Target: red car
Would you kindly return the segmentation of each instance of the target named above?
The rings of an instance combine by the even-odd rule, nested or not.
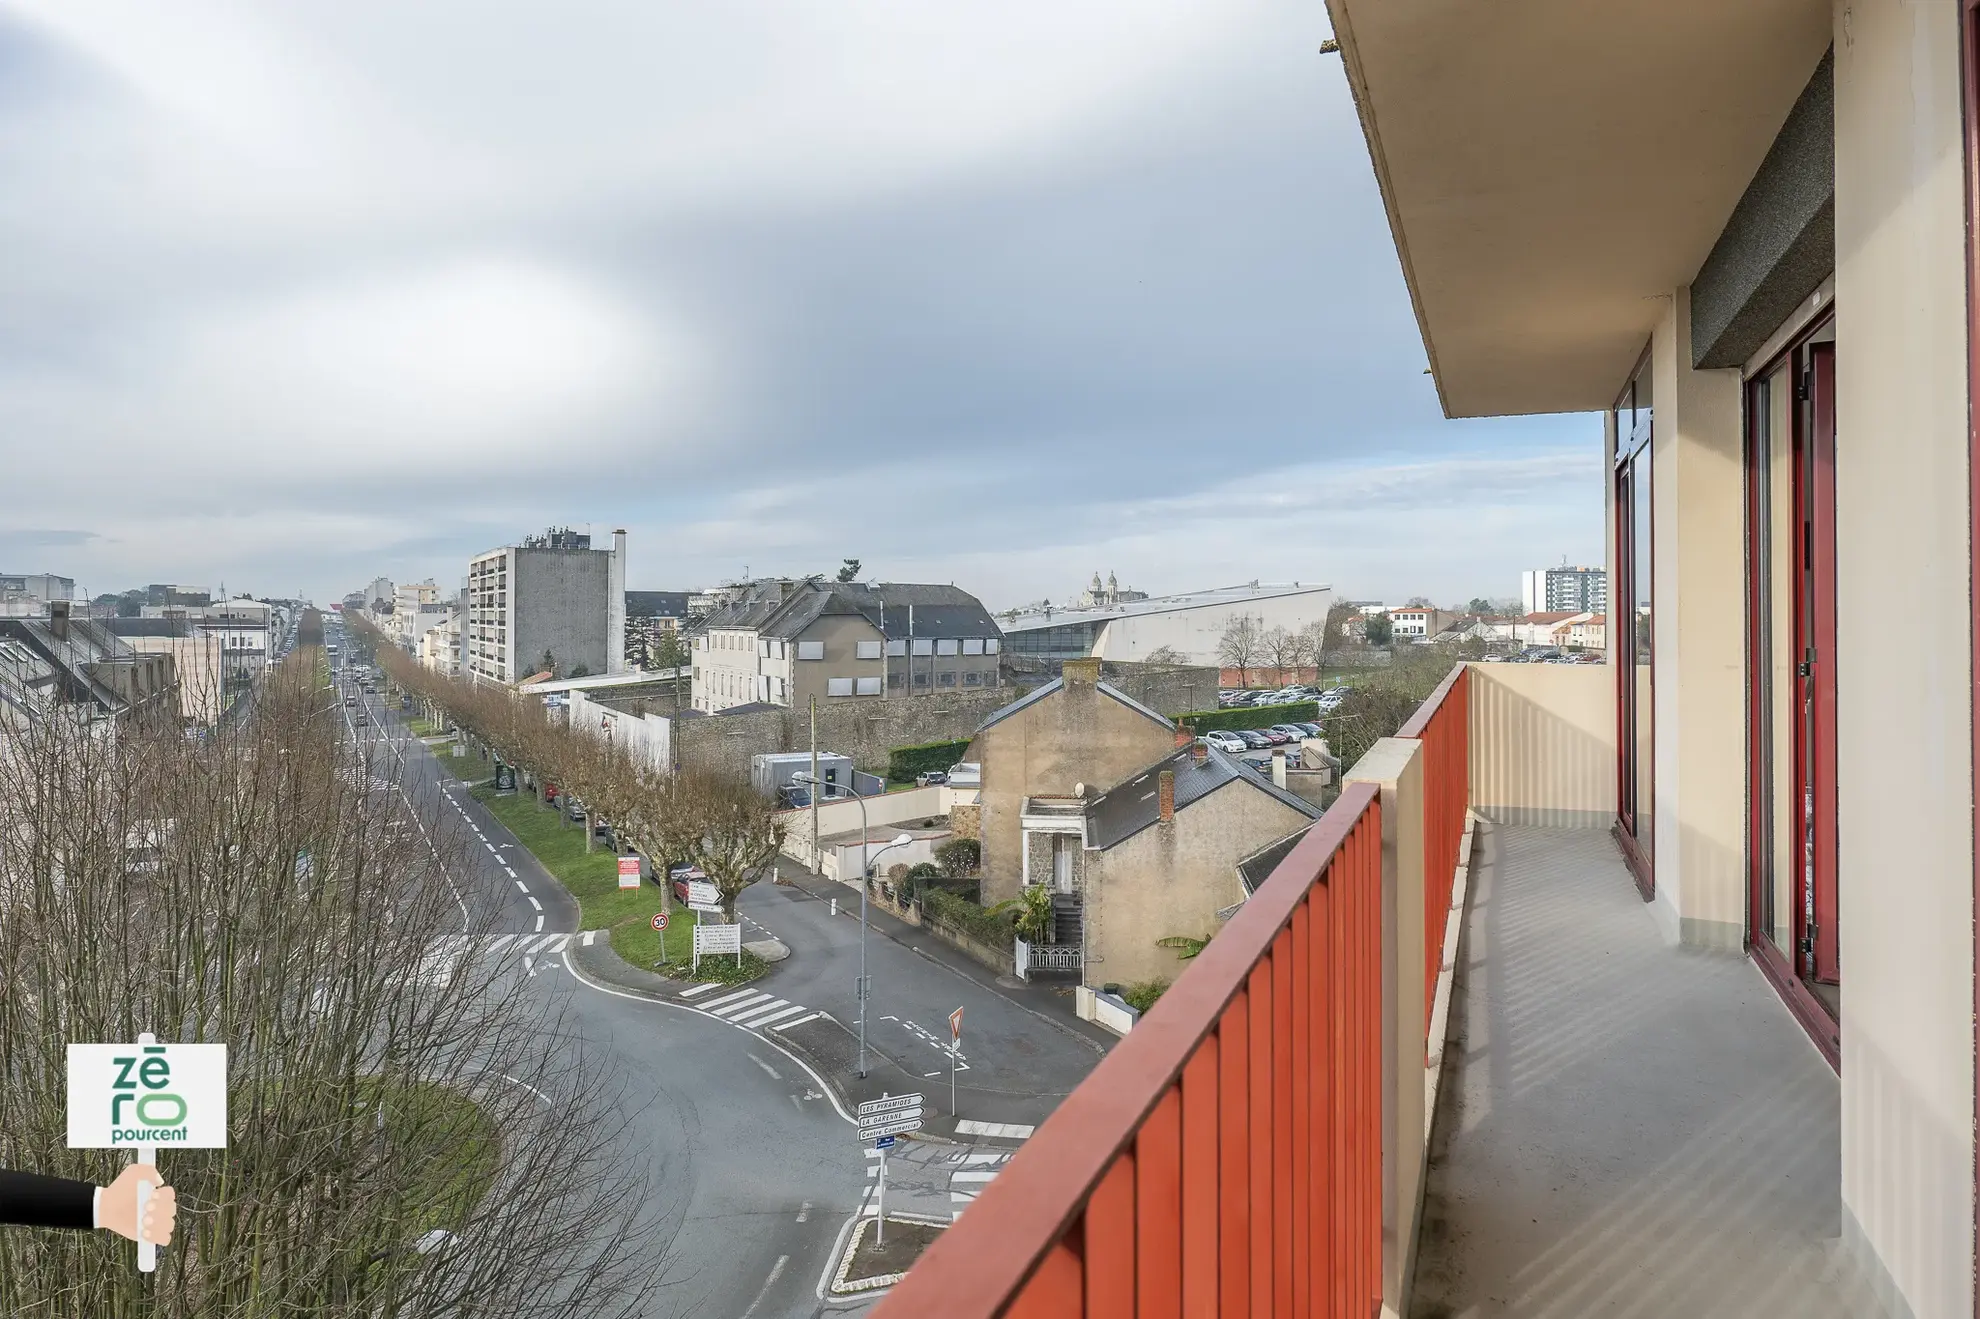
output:
[[[690,902],[689,880],[706,880],[707,876],[701,868],[693,866],[676,866],[669,871],[669,883],[675,900],[685,906]]]

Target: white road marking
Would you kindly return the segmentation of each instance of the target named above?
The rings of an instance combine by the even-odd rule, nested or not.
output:
[[[756,995],[757,991],[745,989],[731,993],[719,999],[711,1000],[708,1004],[699,1005],[705,1009],[711,1009],[720,1005],[733,1003]]]
[[[1000,1150],[985,1152],[969,1152],[964,1159],[965,1164],[1001,1163],[1007,1160],[1009,1152]]]
[[[796,1218],[796,1222],[803,1223],[807,1221],[812,1207],[812,1203],[808,1201],[803,1201]]]
[[[527,974],[531,977],[535,977],[534,963],[531,957],[525,955],[523,959]]]
[[[585,931],[583,942],[584,946],[592,946],[594,943],[599,932],[597,929]]]
[[[526,895],[529,891],[526,884],[518,879],[516,883],[517,888]]]
[[[755,1298],[747,1310],[743,1312],[741,1319],[751,1319],[788,1263],[790,1256],[780,1255]]]
[[[1035,1125],[993,1123],[970,1120],[964,1120],[957,1123],[957,1133],[963,1135],[973,1135],[1020,1139],[1028,1139],[1036,1130]]]
[[[497,853],[495,847],[491,844],[484,843],[490,853],[499,857],[499,853]]]
[[[552,934],[535,942],[528,950],[533,954],[541,954],[558,951],[563,945],[560,941],[566,940],[569,936],[562,934]]]
[[[755,1004],[762,1004],[770,998],[768,994],[754,993],[747,1000],[717,1005],[711,1005],[707,1010],[713,1015],[730,1018]]]
[[[718,984],[711,982],[696,985],[681,992],[680,997],[691,998],[718,988]]]
[[[544,924],[544,918],[540,911],[536,916],[535,927],[535,932],[541,932]]]
[[[792,1006],[785,1000],[777,999],[770,1002],[750,1006],[746,1011],[736,1013],[731,1019],[738,1023],[753,1026],[759,1025],[764,1018],[780,1014],[786,1009]]]
[[[781,1076],[768,1064],[757,1058],[752,1054],[750,1059],[754,1062],[773,1079],[781,1081]]]
[[[954,1172],[951,1177],[952,1184],[959,1182],[987,1182],[993,1179],[997,1174],[996,1170],[972,1170],[966,1169]]]
[[[790,1030],[814,1020],[822,1014],[814,1012],[800,1018],[796,1021],[778,1024],[775,1028],[784,1031]]]
[[[581,984],[592,991],[661,1007],[694,1012],[698,1015],[707,1016],[694,1006],[618,989],[591,979],[570,964],[568,950],[562,954],[564,968]],[[857,1125],[855,1117],[845,1107],[816,1068],[793,1052],[765,1036],[756,1036],[784,1055],[813,1079],[839,1116],[850,1125]],[[850,1218],[846,1227],[842,1228],[840,1241],[850,1229]]]
[[[804,1013],[809,1010],[800,1005],[795,1005],[759,1018],[751,1024],[758,1028],[767,1028],[775,1024],[780,1020]]]
[[[540,901],[531,896],[528,900],[534,909],[540,912],[542,908]]]
[[[517,878],[517,872],[512,868],[505,865],[504,867],[505,871],[512,879]]]

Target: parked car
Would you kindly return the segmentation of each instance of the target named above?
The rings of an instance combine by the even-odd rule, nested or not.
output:
[[[915,780],[916,786],[922,787],[945,784],[948,778],[946,771],[932,770],[917,774]]]
[[[1298,725],[1304,732],[1306,736],[1313,737],[1321,736],[1323,732],[1322,726],[1316,722],[1302,721]]]
[[[356,697],[347,695],[344,699],[343,704],[347,708],[356,706],[357,702]]]
[[[1201,739],[1208,745],[1226,753],[1239,754],[1248,749],[1248,743],[1238,733],[1227,730],[1212,730]]]
[[[1272,746],[1284,746],[1295,740],[1289,735],[1274,728],[1254,729]]]
[[[1272,726],[1272,730],[1285,734],[1290,741],[1298,741],[1309,735],[1306,725],[1298,723],[1283,723]]]
[[[689,881],[694,880],[703,880],[707,878],[705,871],[698,867],[689,865],[676,865],[669,869],[669,883],[674,899],[684,905],[689,904]]]
[[[1244,740],[1249,750],[1260,750],[1268,749],[1273,743],[1259,730],[1247,729],[1237,731],[1238,736]]]

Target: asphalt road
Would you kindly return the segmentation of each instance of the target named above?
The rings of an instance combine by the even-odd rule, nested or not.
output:
[[[469,904],[495,904],[510,935],[501,946],[477,953],[504,958],[532,987],[565,1007],[572,1048],[591,1046],[607,1051],[630,1083],[629,1137],[653,1163],[651,1193],[662,1212],[669,1279],[644,1310],[652,1318],[767,1319],[816,1315],[823,1306],[824,1274],[870,1183],[867,1153],[825,1086],[769,1035],[750,1032],[681,1001],[656,1001],[602,985],[582,974],[575,955],[583,946],[554,938],[577,930],[577,904],[496,821],[446,778],[432,754],[373,698],[367,698],[368,728],[350,728],[400,767],[394,777],[427,829],[473,840],[472,874],[452,876]]]

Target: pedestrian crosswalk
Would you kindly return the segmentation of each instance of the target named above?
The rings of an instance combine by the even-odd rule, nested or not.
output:
[[[753,1028],[786,1031],[814,1020],[822,1014],[769,993],[714,984],[699,984],[682,991],[680,997],[700,1011],[736,1024]]]
[[[528,975],[535,975],[539,966],[550,967],[557,964],[548,960],[561,952],[575,936],[569,933],[526,933],[473,940],[467,935],[443,936],[429,944],[416,971],[417,978],[426,984],[445,983],[462,959],[471,953],[478,957],[492,956],[520,958]]]
[[[972,1150],[962,1156],[962,1166],[951,1172],[949,1184],[952,1220],[960,1218],[964,1209],[977,1198],[984,1188],[1008,1163],[1014,1151],[1006,1149]]]

